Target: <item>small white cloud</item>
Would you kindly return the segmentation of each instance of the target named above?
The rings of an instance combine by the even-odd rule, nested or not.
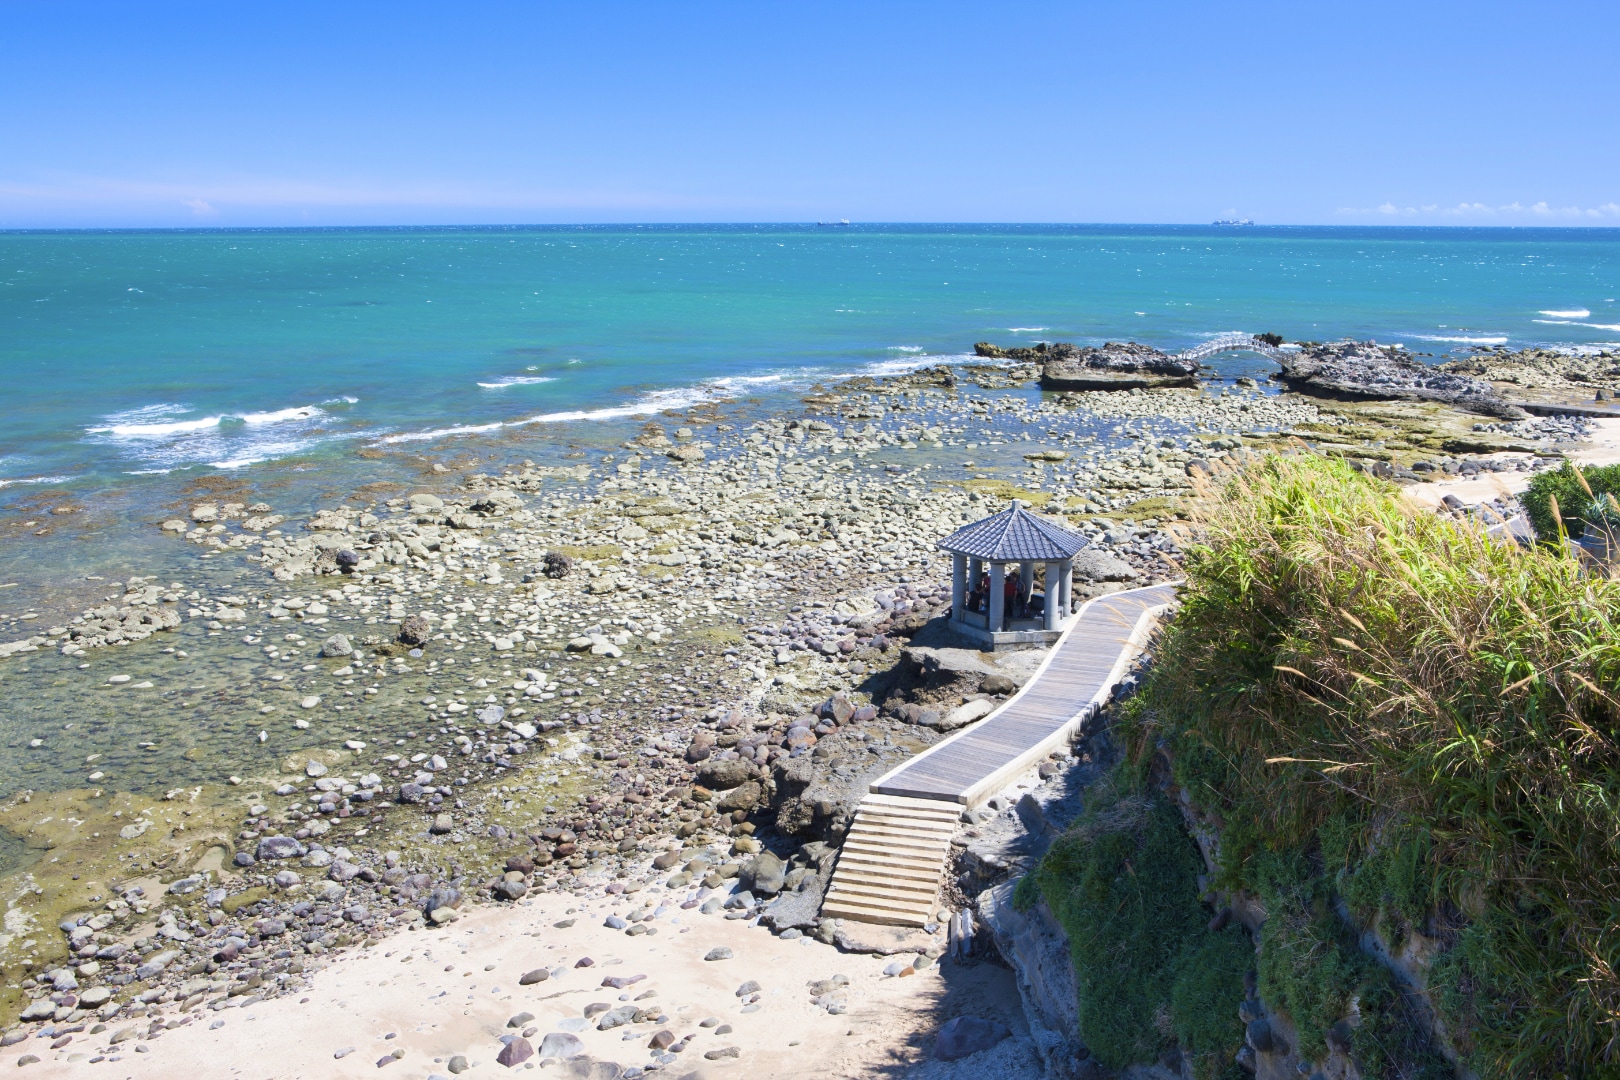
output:
[[[197,217],[208,217],[217,216],[218,210],[206,201],[199,198],[190,199],[182,200],[182,205],[188,207]]]
[[[1398,213],[1397,207],[1393,204],[1386,201],[1377,208],[1379,213],[1388,216],[1392,216]]]

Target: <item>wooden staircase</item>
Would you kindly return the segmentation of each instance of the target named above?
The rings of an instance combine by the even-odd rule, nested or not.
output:
[[[843,845],[822,908],[822,915],[882,924],[921,927],[933,921],[940,881],[961,812],[959,804],[938,800],[871,794],[863,798]]]

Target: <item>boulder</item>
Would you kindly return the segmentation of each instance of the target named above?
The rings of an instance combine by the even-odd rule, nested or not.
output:
[[[424,645],[429,639],[431,635],[431,626],[425,618],[419,615],[407,616],[401,621],[396,639],[400,643],[408,646],[417,647]]]
[[[715,804],[717,809],[723,811],[733,811],[738,810],[749,811],[755,809],[760,803],[764,795],[762,785],[757,781],[750,780],[726,792]]]
[[[349,657],[354,650],[349,638],[345,634],[338,633],[330,636],[323,644],[321,650],[321,656],[328,658]]]
[[[1000,1023],[969,1016],[958,1016],[946,1022],[936,1035],[935,1056],[943,1061],[955,1061],[990,1048],[1011,1035],[1010,1029]]]
[[[496,1057],[497,1063],[508,1068],[513,1068],[534,1056],[534,1049],[527,1039],[518,1036],[509,1038],[502,1050]]]
[[[271,859],[284,859],[298,857],[307,854],[307,850],[303,844],[293,837],[279,836],[262,837],[257,844],[256,858],[261,861]]]
[[[986,699],[977,699],[968,701],[952,710],[941,718],[937,725],[939,730],[948,731],[956,729],[984,718],[994,711],[996,704]]]
[[[722,760],[708,760],[697,773],[696,782],[702,786],[715,791],[723,791],[737,787],[752,779],[756,772],[754,765],[739,758]]]
[[[767,851],[759,854],[744,865],[739,875],[740,886],[757,895],[774,896],[782,890],[787,868],[783,860],[771,852]]]
[[[1000,673],[994,673],[984,677],[981,683],[981,692],[999,695],[1008,695],[1013,693],[1018,689],[1018,685],[1009,677]]]
[[[1481,379],[1431,367],[1401,349],[1379,346],[1374,342],[1343,342],[1312,346],[1282,361],[1279,379],[1295,392],[1335,399],[1431,401],[1452,405],[1465,410],[1504,419],[1522,419],[1527,415],[1523,409],[1504,400],[1492,385]]]
[[[1139,572],[1126,561],[1118,556],[1097,548],[1086,548],[1079,552],[1073,560],[1075,579],[1089,582],[1114,582],[1135,580],[1140,576]]]
[[[986,678],[993,675],[1006,680],[996,685],[1020,687],[1026,682],[1045,655],[1044,651],[1028,650],[997,656],[997,663],[988,662],[985,654],[975,649],[910,646],[902,650],[902,660],[923,683],[935,688],[954,687],[965,693],[981,688]]]
[[[542,1061],[553,1058],[568,1060],[582,1056],[587,1050],[578,1035],[567,1032],[551,1032],[544,1037],[539,1048],[539,1055]]]

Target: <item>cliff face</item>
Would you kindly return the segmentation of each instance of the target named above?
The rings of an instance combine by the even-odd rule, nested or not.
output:
[[[1045,853],[1041,861],[1012,859],[1010,869],[1029,873],[999,881],[977,895],[978,916],[1017,975],[1025,1010],[1051,1076],[1069,1080],[1108,1076],[1189,1080],[1246,1074],[1265,1080],[1451,1076],[1458,1057],[1426,1001],[1430,966],[1439,950],[1438,940],[1384,917],[1362,925],[1343,901],[1317,912],[1294,905],[1295,898],[1210,887],[1219,873],[1221,830],[1169,777],[1170,759],[1160,756],[1158,775],[1142,788],[1128,790],[1129,767],[1121,765],[1087,787],[1084,813],[1054,840],[1039,815],[1020,814],[1026,835],[997,839],[1000,851]],[[1357,987],[1346,1008],[1334,1011],[1334,988],[1348,980]]]

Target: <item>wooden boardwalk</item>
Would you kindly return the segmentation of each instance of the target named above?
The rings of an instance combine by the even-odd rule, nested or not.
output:
[[[984,801],[1071,739],[1089,718],[1106,703],[1146,641],[1156,621],[1176,599],[1177,584],[1161,584],[1097,597],[1082,607],[1040,668],[1020,692],[988,717],[953,734],[874,781],[860,806],[830,883],[822,914],[888,924],[922,926],[931,921],[950,838],[960,808]]]
[[[1156,618],[1175,599],[1176,585],[1165,584],[1130,590],[1093,599],[1084,606],[1041,667],[1019,693],[989,717],[955,733],[871,783],[870,790],[880,794],[949,801],[970,806],[977,804],[1069,739],[1084,721],[1105,703],[1143,644]]]

